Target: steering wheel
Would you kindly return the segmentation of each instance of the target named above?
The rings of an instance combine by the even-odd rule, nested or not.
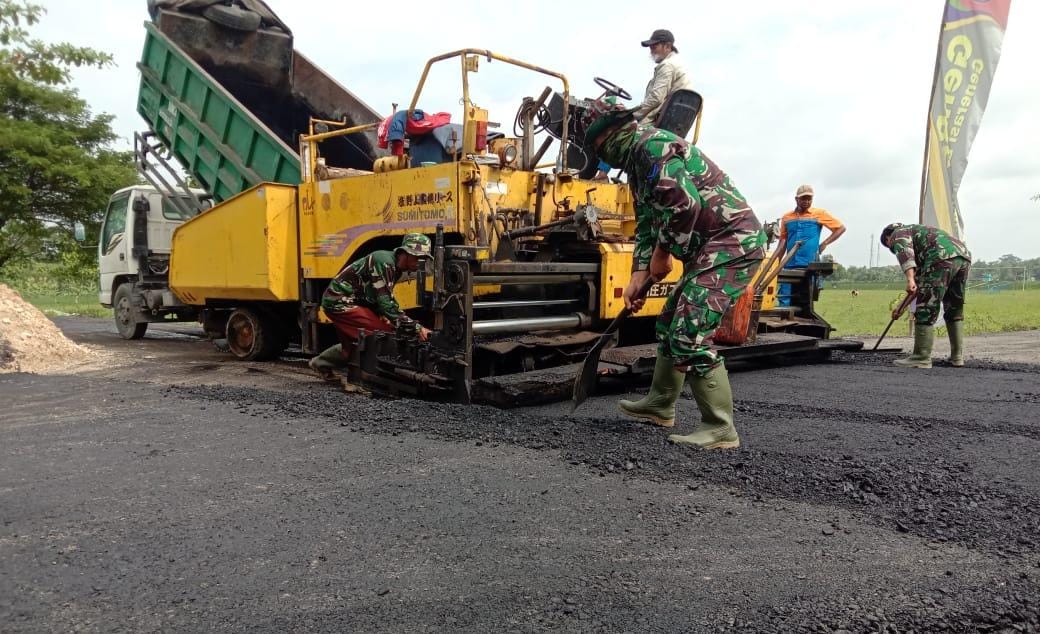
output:
[[[632,98],[631,94],[619,86],[607,80],[600,77],[594,77],[594,82],[610,94],[615,95],[625,100],[631,100]]]

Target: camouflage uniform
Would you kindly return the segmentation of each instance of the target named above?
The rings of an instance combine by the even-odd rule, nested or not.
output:
[[[672,358],[677,368],[689,367],[703,377],[721,362],[706,342],[720,324],[727,309],[745,290],[765,254],[766,237],[758,220],[743,197],[724,172],[697,148],[672,133],[632,121],[607,134],[599,148],[599,156],[609,163],[626,171],[635,201],[637,223],[632,271],[648,270],[655,247],[661,247],[683,263],[684,271],[658,319],[656,330],[660,355]]]
[[[344,321],[339,318],[356,311],[363,312],[371,311],[375,315],[389,320],[394,326],[399,327],[410,325],[418,329],[419,324],[407,316],[401,309],[393,294],[393,287],[401,276],[396,266],[396,257],[393,251],[376,251],[344,267],[330,283],[321,300],[321,305],[327,316],[335,322]],[[355,339],[357,333],[351,333]]]
[[[971,263],[971,255],[964,243],[940,229],[918,224],[908,224],[897,227],[891,234],[891,250],[896,256],[903,271],[916,267],[915,279],[918,287],[916,298],[915,321],[920,324],[934,325],[938,318],[940,303],[944,310],[943,317],[946,322],[963,321],[965,290]]]
[[[309,365],[325,380],[336,380],[335,369],[343,367],[352,354],[362,332],[392,331],[396,328],[414,328],[419,337],[424,337],[422,326],[405,315],[393,295],[393,288],[403,272],[398,269],[398,251],[420,259],[430,257],[431,241],[426,235],[411,233],[403,237],[401,246],[393,251],[376,251],[345,266],[330,283],[321,300],[321,307],[335,328],[341,343],[329,347],[309,361]],[[416,270],[409,258],[403,265],[406,271]]]

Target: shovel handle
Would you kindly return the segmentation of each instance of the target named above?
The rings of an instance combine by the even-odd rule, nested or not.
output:
[[[756,285],[755,290],[756,295],[762,293],[773,281],[780,273],[789,260],[794,256],[804,242],[803,239],[795,242],[791,249],[786,252],[776,269],[763,280]],[[770,267],[774,259],[772,256],[770,259]],[[768,271],[769,267],[764,270]],[[773,254],[775,258],[776,253]]]
[[[631,308],[626,306],[621,311],[608,326],[601,336],[611,334],[615,332],[623,321],[632,314]],[[648,276],[637,292],[633,299],[639,299],[645,296],[656,282],[653,278]]]
[[[595,384],[596,377],[595,370],[598,364],[601,351],[606,345],[610,338],[620,325],[633,312],[625,306],[601,334],[589,351],[575,379],[573,391],[571,412],[574,412],[585,400]],[[648,277],[637,292],[636,299],[644,296],[655,282],[652,277]]]
[[[762,267],[762,272],[764,276],[770,271],[777,260],[780,256],[779,250],[774,250],[773,252],[765,262]],[[757,282],[753,290],[755,294],[761,293],[764,286],[761,282]]]
[[[898,307],[898,313],[896,317],[892,318],[871,350],[877,350],[880,344],[885,337],[892,326],[898,318],[899,318],[909,305],[915,294],[909,294],[909,292]]]

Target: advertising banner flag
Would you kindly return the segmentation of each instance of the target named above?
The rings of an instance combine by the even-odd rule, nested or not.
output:
[[[968,154],[981,122],[1000,55],[1011,0],[946,0],[938,48],[928,120],[922,181],[919,219],[920,223],[938,227],[959,238],[963,236],[964,223],[957,201],[957,193],[968,162]]]

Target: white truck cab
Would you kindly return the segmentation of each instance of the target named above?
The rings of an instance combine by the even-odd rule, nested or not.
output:
[[[194,311],[179,302],[168,287],[168,274],[173,231],[194,215],[194,201],[165,198],[152,186],[136,185],[116,191],[111,197],[103,221],[98,247],[99,279],[99,301],[103,306],[113,308],[116,325],[120,335],[127,339],[137,339],[144,335],[149,322],[195,319]],[[198,199],[208,199],[208,194],[201,190],[191,190]]]

